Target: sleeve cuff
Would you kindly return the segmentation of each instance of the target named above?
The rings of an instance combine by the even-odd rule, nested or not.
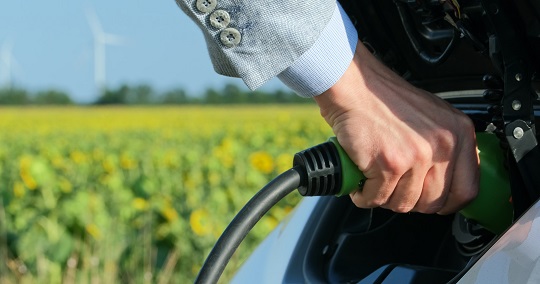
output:
[[[330,20],[314,44],[290,66],[277,76],[282,82],[298,94],[299,96],[307,98],[317,96],[332,87],[342,76],[350,64],[354,55],[358,39],[356,29],[347,15],[338,2]]]

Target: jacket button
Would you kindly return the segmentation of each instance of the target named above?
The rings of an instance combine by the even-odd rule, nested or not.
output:
[[[241,36],[240,32],[236,29],[232,28],[225,28],[227,29],[222,30],[220,34],[220,39],[223,44],[227,47],[233,47],[239,44],[241,40]]]
[[[196,3],[196,7],[199,11],[204,13],[208,13],[214,10],[217,4],[217,0],[197,0]]]
[[[213,27],[217,29],[221,29],[225,28],[229,25],[230,21],[230,16],[228,12],[224,10],[215,10],[210,16],[210,23]]]

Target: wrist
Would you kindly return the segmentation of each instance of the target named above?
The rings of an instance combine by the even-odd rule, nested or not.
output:
[[[398,95],[400,96],[406,93],[416,93],[423,92],[411,85],[381,62],[360,42],[358,42],[353,59],[342,77],[331,87],[320,95],[314,98],[317,104],[318,104],[322,115],[330,125],[333,125],[335,117],[352,110],[369,109],[381,108],[395,100]]]
[[[354,108],[355,105],[360,102],[367,92],[365,92],[366,86],[364,78],[365,78],[365,72],[369,72],[367,64],[364,62],[365,65],[360,65],[360,58],[364,58],[364,51],[370,53],[363,46],[359,41],[353,58],[345,72],[335,84],[327,90],[314,98],[320,109],[321,114],[332,127],[333,122],[336,117]]]

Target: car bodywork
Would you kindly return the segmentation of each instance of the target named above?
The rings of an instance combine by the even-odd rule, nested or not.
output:
[[[459,249],[451,233],[442,229],[450,223],[449,217],[437,216],[423,216],[412,214],[391,218],[392,212],[381,213],[376,210],[358,209],[346,206],[347,201],[331,197],[310,197],[302,201],[293,214],[267,237],[237,273],[232,283],[249,283],[255,279],[260,283],[463,283],[540,283],[540,203],[536,203],[512,226],[503,235],[488,242],[479,254],[468,255]],[[374,227],[370,233],[363,228],[370,219]],[[405,227],[413,222],[425,229]],[[344,214],[356,220],[341,220]],[[345,207],[345,210],[334,210],[338,207]],[[387,219],[386,223],[376,219]]]

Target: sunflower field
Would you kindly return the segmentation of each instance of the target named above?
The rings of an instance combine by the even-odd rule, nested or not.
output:
[[[210,249],[237,212],[256,192],[277,175],[291,167],[294,153],[324,141],[331,135],[331,130],[320,116],[315,105],[297,106],[240,106],[130,107],[0,108],[0,283],[188,283],[193,281]],[[245,240],[227,268],[222,279],[230,279],[235,270],[254,248],[294,207],[301,197],[294,192],[267,214]]]

